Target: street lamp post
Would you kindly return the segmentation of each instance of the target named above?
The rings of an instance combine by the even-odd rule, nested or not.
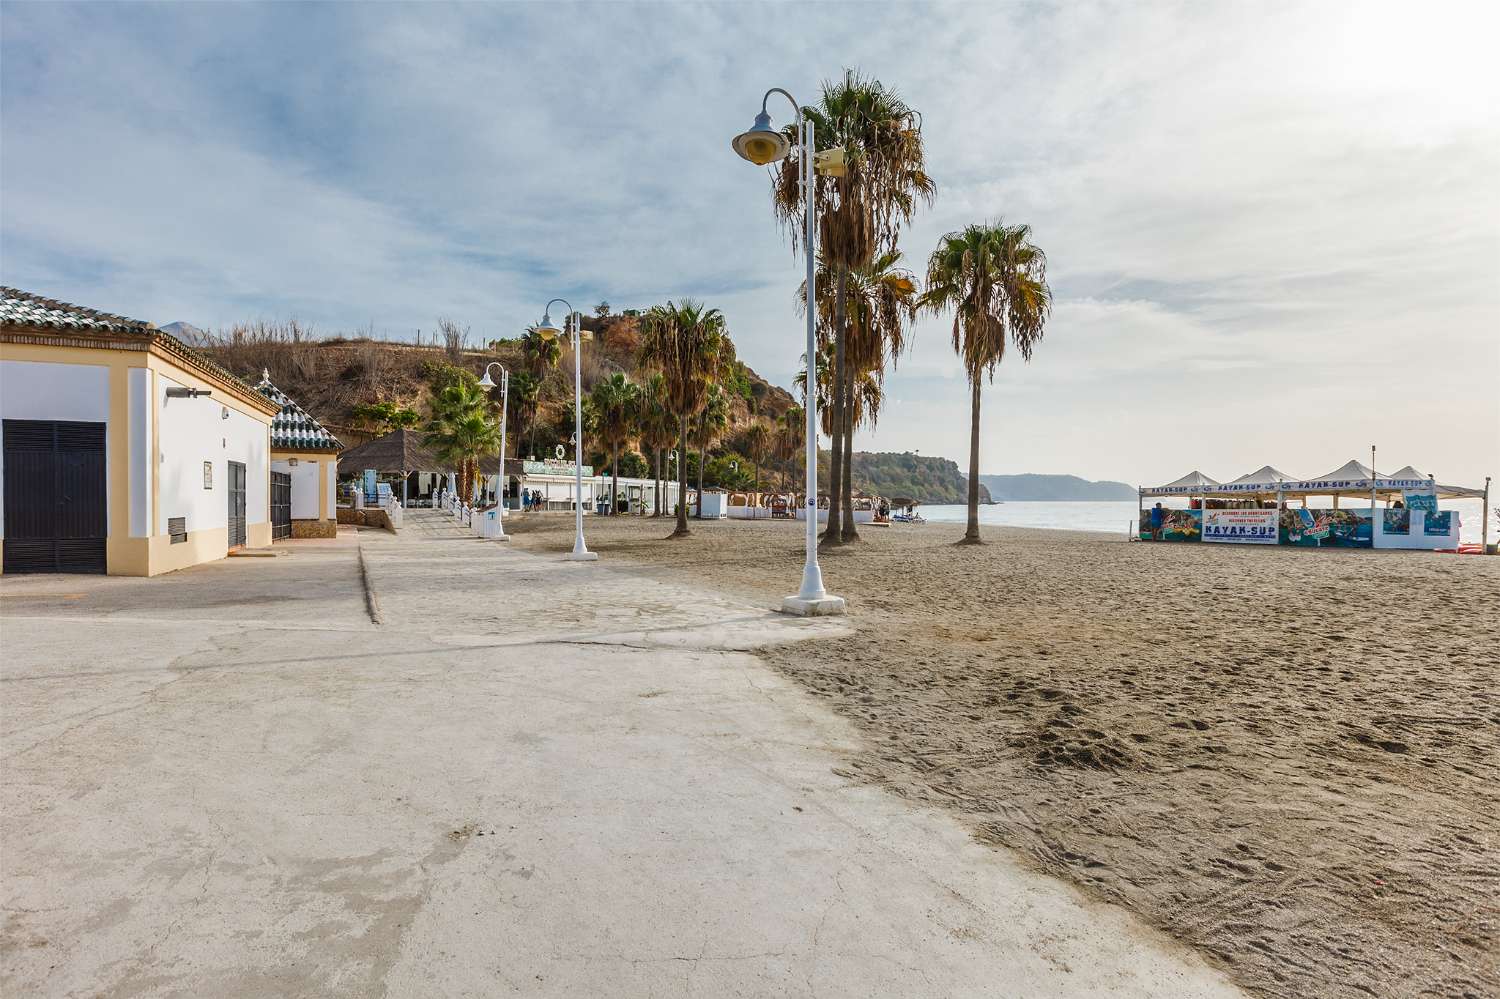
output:
[[[597,560],[598,554],[588,550],[585,543],[583,529],[582,480],[582,445],[583,441],[581,403],[581,342],[584,337],[584,332],[581,327],[581,315],[565,299],[557,298],[548,302],[542,320],[537,329],[546,338],[553,339],[563,333],[571,325],[571,342],[575,358],[575,542],[572,552],[566,557],[570,560],[581,561]],[[550,320],[550,306],[557,303],[564,304],[569,311],[564,319],[565,330],[560,330]]]
[[[505,492],[507,480],[505,466],[507,443],[506,437],[508,410],[508,369],[498,362],[491,362],[485,369],[483,377],[479,383],[480,387],[488,390],[494,388],[495,384],[490,377],[490,369],[499,368],[502,374],[501,386],[502,394],[501,440],[499,458],[497,500],[496,514],[499,533],[494,540],[509,541],[509,536],[505,534],[503,522],[503,513],[505,506]]]
[[[750,130],[735,137],[731,143],[736,153],[750,162],[763,166],[787,157],[791,145],[783,134],[772,127],[766,105],[773,92],[785,96],[793,105],[801,147],[800,180],[805,214],[806,294],[806,504],[806,555],[801,588],[796,595],[783,598],[782,611],[800,615],[837,615],[845,612],[845,599],[827,593],[823,583],[817,552],[817,516],[818,512],[817,453],[818,429],[816,375],[817,344],[816,339],[817,300],[815,291],[817,236],[815,201],[816,185],[814,127],[790,93],[780,88],[772,88],[763,96],[762,107]],[[835,155],[829,162],[830,170],[842,169]]]

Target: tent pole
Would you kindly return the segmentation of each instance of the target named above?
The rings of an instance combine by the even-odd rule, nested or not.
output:
[[[1491,514],[1489,506],[1490,488],[1491,477],[1486,475],[1483,502],[1481,513],[1482,531],[1481,554],[1488,554],[1489,519]]]

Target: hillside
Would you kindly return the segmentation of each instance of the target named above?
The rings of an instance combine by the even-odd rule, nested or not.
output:
[[[904,497],[928,504],[967,503],[967,483],[954,461],[944,458],[911,453],[871,452],[854,452],[853,478],[856,489],[890,498]],[[981,483],[980,502],[991,502],[989,493]],[[820,460],[820,473],[825,484],[827,476],[821,473],[827,462]]]
[[[998,501],[1132,501],[1138,498],[1136,489],[1125,483],[1113,481],[1092,481],[1071,475],[1045,474],[1017,474],[1013,475],[980,475],[980,481]]]
[[[516,372],[525,367],[518,340],[492,340],[488,345],[468,344],[467,330],[450,323],[445,342],[410,343],[357,336],[319,337],[294,322],[244,324],[219,334],[208,334],[187,323],[169,323],[171,331],[251,383],[258,381],[264,368],[275,383],[348,444],[360,444],[388,428],[361,417],[361,408],[377,404],[413,411],[425,419],[430,386],[451,365],[479,375],[495,360]],[[595,335],[583,349],[582,380],[585,393],[598,381],[619,370],[640,381],[644,376],[634,363],[640,335],[633,315],[586,316],[583,326]],[[558,364],[543,375],[535,418],[517,442],[518,453],[550,451],[554,443],[571,435],[573,375],[572,351],[564,349]],[[776,419],[795,403],[790,393],[743,367],[743,393],[732,397],[730,440],[757,414],[768,419]]]

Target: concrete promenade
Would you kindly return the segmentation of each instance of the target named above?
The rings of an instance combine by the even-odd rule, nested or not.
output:
[[[975,843],[955,820],[844,777],[841,764],[859,737],[841,720],[745,650],[859,626],[857,620],[791,618],[634,574],[608,561],[580,565],[477,540],[431,512],[410,511],[400,537],[370,531],[291,546],[288,557],[229,560],[153,579],[50,576],[0,579],[0,995],[13,996],[823,996],[1170,997],[1239,995],[1218,972],[1120,910],[1093,902],[1002,852]]]

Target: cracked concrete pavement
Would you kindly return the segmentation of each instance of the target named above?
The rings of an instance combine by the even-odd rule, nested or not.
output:
[[[575,564],[473,539],[436,516],[412,513],[400,538],[368,532],[293,546],[287,558],[231,560],[149,580],[50,576],[0,579],[0,905],[0,993],[33,996],[1212,996],[1238,994],[1216,970],[1119,909],[1097,903],[970,838],[957,821],[845,778],[840,765],[859,738],[844,722],[745,650],[858,625],[856,621],[794,619],[601,564]],[[360,548],[384,623],[371,622],[361,581]]]

